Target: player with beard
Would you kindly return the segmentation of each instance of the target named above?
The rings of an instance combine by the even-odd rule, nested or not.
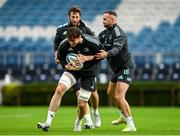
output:
[[[80,80],[80,88],[78,98],[78,107],[79,111],[77,114],[77,118],[75,122],[74,132],[75,131],[81,131],[81,124],[82,120],[86,113],[88,107],[87,106],[88,101],[91,95],[96,89],[96,83],[95,78],[99,71],[99,60],[95,59],[94,55],[99,52],[103,49],[102,46],[97,37],[88,35],[82,33],[80,29],[76,27],[70,27],[67,32],[67,38],[61,42],[60,47],[59,45],[57,57],[59,59],[61,64],[64,69],[65,70],[60,78],[60,79],[50,103],[48,111],[48,115],[47,119],[45,123],[38,123],[38,128],[47,131],[50,126],[53,119],[55,115],[55,113],[58,109],[61,103],[62,98],[65,92],[69,90],[69,88],[73,86],[76,82]],[[67,59],[67,55],[70,53],[74,53],[78,55],[77,59],[73,64],[66,61]],[[77,67],[80,66],[79,63],[83,65],[83,67]]]
[[[75,26],[79,28],[82,32],[84,34],[93,35],[93,36],[95,35],[93,31],[90,28],[85,22],[81,20],[81,9],[77,6],[73,6],[69,9],[68,13],[69,23],[67,23],[58,27],[56,33],[55,39],[54,41],[55,63],[59,64],[59,59],[57,57],[57,50],[59,46],[60,43],[66,38],[66,34],[69,27]],[[95,127],[99,127],[101,126],[101,122],[100,115],[98,110],[99,102],[99,97],[96,89],[92,94],[90,100],[90,101],[92,108],[92,113],[94,125]],[[90,113],[90,109],[88,107],[87,112],[88,113],[84,116],[86,121],[84,128],[91,128],[94,126],[89,126],[87,125],[88,123],[91,119]],[[73,89],[75,92],[78,97],[79,90],[80,88],[80,84],[78,81],[73,87]]]
[[[117,16],[116,12],[112,11],[105,11],[103,15],[103,22],[104,26],[106,29],[102,31],[99,35],[99,38],[105,49],[106,50],[101,50],[101,52],[96,54],[96,58],[98,59],[107,58],[108,61],[113,73],[112,72],[112,77],[108,87],[107,93],[115,100],[116,105],[120,111],[120,117],[118,120],[112,121],[112,124],[117,125],[123,123],[127,124],[127,126],[121,131],[127,132],[132,131],[136,131],[136,128],[133,121],[129,104],[128,103],[125,98],[127,90],[132,83],[134,75],[135,69],[135,65],[132,61],[130,52],[128,50],[127,36],[117,23]]]

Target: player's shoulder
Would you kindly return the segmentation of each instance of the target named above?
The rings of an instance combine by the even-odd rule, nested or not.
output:
[[[57,30],[67,29],[69,26],[69,24],[67,23],[60,25],[57,27]]]
[[[80,21],[80,26],[81,26],[85,27],[90,28],[90,27],[85,21],[81,20]]]
[[[86,34],[83,34],[84,37],[86,41],[90,42],[94,44],[99,45],[100,43],[99,39],[95,36],[90,35]]]
[[[119,36],[126,35],[122,28],[118,25],[117,24],[114,28],[114,32],[117,37]]]
[[[91,27],[89,26],[91,25],[89,25],[85,22],[81,20],[80,23],[80,27],[83,27],[91,31],[93,31]]]
[[[56,33],[62,35],[66,35],[67,31],[68,27],[69,29],[69,25],[70,24],[66,23],[62,25],[59,25],[56,30]]]
[[[61,49],[62,48],[68,44],[68,39],[66,37],[60,44]]]

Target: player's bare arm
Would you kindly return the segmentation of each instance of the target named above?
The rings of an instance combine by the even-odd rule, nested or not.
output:
[[[57,53],[58,52],[57,49],[54,53],[54,60],[57,65],[58,63],[59,65],[60,61],[57,56],[58,56]]]
[[[80,54],[78,54],[79,58],[78,57],[79,63],[83,63],[87,61],[90,61],[94,59],[94,56],[92,55],[87,56]]]

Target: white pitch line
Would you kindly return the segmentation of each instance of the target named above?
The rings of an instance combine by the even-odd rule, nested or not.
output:
[[[15,115],[0,115],[0,118],[24,118],[32,116],[32,114],[19,114]]]

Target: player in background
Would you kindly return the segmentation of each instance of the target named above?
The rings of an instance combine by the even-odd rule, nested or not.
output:
[[[99,52],[103,49],[102,46],[97,37],[88,35],[82,33],[80,29],[76,27],[70,27],[67,32],[67,39],[63,40],[60,45],[58,49],[58,56],[57,56],[60,61],[61,64],[65,71],[63,73],[59,80],[59,82],[52,98],[49,106],[48,115],[49,115],[46,122],[44,123],[40,123],[38,124],[38,128],[42,129],[46,131],[47,131],[50,126],[56,111],[59,107],[61,102],[62,97],[67,90],[71,87],[79,80],[80,80],[80,89],[78,97],[78,106],[79,110],[76,121],[75,122],[74,131],[81,131],[81,124],[82,120],[86,113],[87,109],[87,103],[90,97],[92,92],[96,91],[96,83],[95,78],[99,71],[99,60],[95,60],[94,55]],[[73,64],[71,63],[67,63],[66,59],[66,55],[70,53],[74,53],[79,55],[78,60],[77,62]],[[78,64],[83,64],[82,68],[78,68],[76,67],[80,65]]]
[[[68,13],[69,17],[69,23],[67,23],[63,25],[58,27],[57,29],[55,38],[54,43],[54,49],[55,63],[59,64],[58,63],[60,62],[58,58],[57,57],[57,52],[59,45],[66,37],[67,31],[69,27],[75,26],[79,28],[82,32],[83,34],[94,35],[94,33],[81,19],[81,9],[77,6],[73,6],[69,9]],[[96,89],[92,94],[90,100],[92,108],[92,114],[94,121],[93,120],[95,128],[96,127],[100,127],[101,125],[101,121],[98,109],[99,103],[99,97]],[[78,81],[73,87],[73,89],[76,93],[76,94],[78,98],[78,93],[80,88],[80,84]],[[86,113],[86,115],[84,117],[87,122],[91,119],[89,106],[89,104]],[[91,126],[87,126],[87,124],[85,124],[84,128],[91,128]]]
[[[107,58],[108,61],[112,70],[113,71],[111,80],[109,84],[107,92],[115,101],[116,106],[119,108],[120,116],[121,117],[117,120],[111,122],[115,125],[122,123],[126,123],[127,124],[125,128],[121,131],[127,132],[132,131],[136,131],[136,128],[133,121],[129,104],[128,103],[125,98],[127,90],[128,90],[130,84],[132,83],[134,75],[135,68],[135,64],[132,62],[131,55],[128,50],[127,36],[126,35],[122,29],[117,24],[117,16],[116,12],[112,11],[105,11],[103,15],[103,24],[106,29],[101,32],[98,36],[105,49],[106,50],[101,50],[101,52],[96,54],[96,58],[98,59]]]

